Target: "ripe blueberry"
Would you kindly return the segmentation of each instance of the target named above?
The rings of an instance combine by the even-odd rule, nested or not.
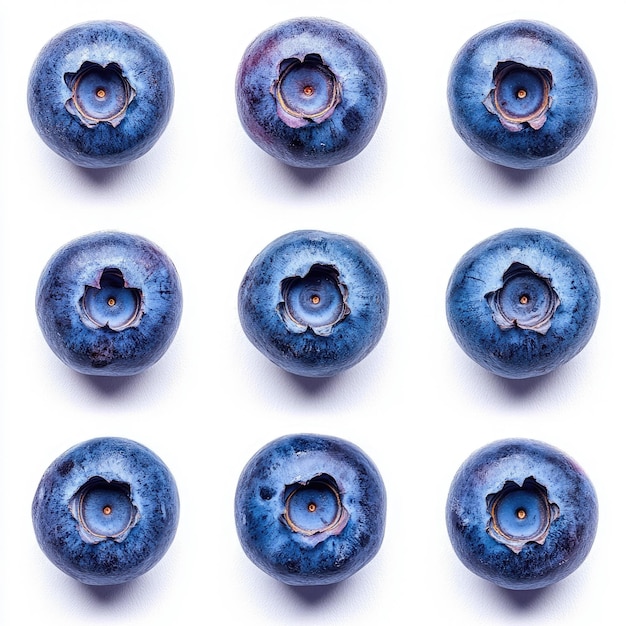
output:
[[[375,259],[361,244],[346,236],[317,231],[307,230],[291,232],[276,239],[257,255],[244,276],[239,291],[239,314],[242,327],[252,343],[274,363],[289,372],[307,377],[329,377],[354,366],[371,351],[381,338],[388,317],[388,292],[384,274]]]
[[[345,440],[321,435],[304,434],[285,436],[268,443],[251,458],[240,476],[235,495],[235,516],[237,532],[245,553],[258,567],[271,576],[289,585],[323,585],[339,582],[354,574],[374,557],[382,544],[386,513],[386,493],[381,476],[371,460],[360,448]]]
[[[169,62],[163,51],[153,39],[137,27],[117,21],[91,21],[71,27],[52,38],[41,51],[32,68],[28,85],[28,107],[35,129],[46,144],[59,155],[80,166],[91,168],[102,168],[120,165],[138,158],[151,149],[168,124],[173,106],[174,90],[172,73]]]
[[[66,451],[47,468],[39,484],[32,505],[32,517],[36,536],[42,550],[54,565],[73,578],[90,585],[108,585],[124,583],[146,573],[164,556],[175,536],[179,515],[179,497],[174,478],[161,459],[143,445],[128,439],[105,437],[83,442]]]
[[[65,364],[82,373],[95,375],[118,376],[136,374],[148,368],[159,360],[172,342],[178,328],[182,312],[182,293],[178,274],[172,262],[159,247],[140,236],[117,232],[97,232],[71,241],[55,253],[42,272],[36,293],[36,312],[44,336],[51,349]]]
[[[502,587],[513,589],[532,589],[544,587],[563,579],[579,567],[590,551],[596,534],[598,515],[598,503],[594,487],[582,470],[572,459],[552,446],[538,441],[523,439],[509,439],[494,442],[474,452],[460,467],[451,484],[446,505],[447,529],[455,552],[464,565],[474,573]]]
[[[447,319],[453,335],[466,354],[489,371],[507,378],[527,378],[547,373],[576,356],[591,338],[598,318],[600,299],[598,286],[592,269],[583,257],[567,243],[555,235],[539,230],[518,228],[499,233],[476,245],[461,258],[451,275],[446,294]]]
[[[292,166],[306,168],[320,168],[343,163],[359,154],[370,141],[380,121],[386,97],[386,78],[381,62],[373,48],[356,32],[343,24],[323,18],[299,18],[277,24],[262,33],[247,47],[239,66],[236,79],[236,103],[241,123],[252,140],[270,155]]]
[[[521,20],[496,25],[480,32],[468,40],[454,59],[448,80],[448,101],[453,125],[460,136],[472,150],[489,161],[515,169],[531,169],[556,163],[571,153],[580,143],[589,129],[595,112],[597,97],[596,79],[589,61],[581,49],[562,32],[544,23]]]

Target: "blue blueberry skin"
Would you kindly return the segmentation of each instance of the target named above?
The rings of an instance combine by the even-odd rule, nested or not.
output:
[[[103,168],[121,165],[137,159],[150,150],[166,128],[171,115],[174,98],[174,85],[171,67],[165,53],[151,37],[137,27],[119,21],[92,21],[73,26],[53,37],[42,49],[32,68],[28,85],[28,108],[34,127],[45,143],[56,153],[75,164],[87,168]]]
[[[468,40],[455,57],[450,71],[448,85],[448,102],[454,128],[469,147],[480,156],[494,163],[516,169],[532,169],[557,163],[570,154],[581,142],[589,129],[596,109],[597,87],[594,72],[584,52],[561,31],[541,22],[519,20],[496,25],[480,32]]]
[[[343,24],[323,18],[298,18],[277,24],[260,34],[247,48],[240,63],[236,78],[236,104],[243,128],[255,143],[273,157],[291,166],[303,168],[323,168],[343,163],[359,154],[372,139],[381,118],[386,98],[386,78],[382,64],[374,49],[355,31]]]
[[[519,228],[499,233],[476,245],[460,259],[450,278],[446,295],[446,309],[449,326],[456,340],[469,357],[488,370],[502,377],[514,379],[528,378],[548,373],[576,356],[591,339],[599,314],[600,294],[594,273],[585,259],[567,243],[553,234],[538,230]]]
[[[241,325],[248,338],[271,361],[288,372],[305,377],[331,377],[355,365],[368,355],[380,339],[386,326],[389,298],[386,280],[381,268],[368,250],[354,239],[341,235],[312,230],[302,230],[286,234],[273,241],[253,260],[240,285],[238,306]]]
[[[339,438],[310,434],[300,434],[281,437],[267,444],[250,459],[239,478],[235,499],[235,517],[237,533],[244,551],[254,564],[275,579],[294,586],[325,585],[345,580],[366,565],[379,551],[384,536],[386,513],[386,492],[381,476],[371,459],[357,446]]]
[[[461,562],[475,574],[504,588],[524,590],[541,588],[560,581],[577,569],[588,555],[595,537],[598,520],[598,503],[593,485],[580,467],[560,450],[542,442],[525,439],[509,439],[494,442],[474,452],[460,467],[451,484],[446,505],[447,528],[452,545]]]
[[[146,447],[128,439],[104,437],[80,443],[59,456],[45,471],[35,494],[32,506],[33,525],[40,547],[53,564],[70,576],[88,585],[110,585],[124,583],[144,574],[158,563],[168,550],[175,536],[179,517],[179,496],[173,476],[162,460]]]
[[[43,270],[37,287],[36,300],[37,317],[44,336],[51,349],[66,365],[83,374],[110,376],[135,375],[156,363],[168,349],[178,329],[182,312],[182,289],[176,269],[163,250],[143,237],[119,232],[96,232],[71,241],[56,252]]]

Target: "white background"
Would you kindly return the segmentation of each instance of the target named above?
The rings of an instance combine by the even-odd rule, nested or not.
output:
[[[59,2],[3,3],[0,12],[0,282],[3,296],[0,308],[0,621],[4,625],[229,623],[270,624],[578,624],[607,623],[621,613],[623,593],[623,551],[624,494],[623,449],[624,262],[623,257],[624,157],[622,20],[609,9],[618,3],[596,1],[583,10],[563,10],[563,3],[527,0],[522,14],[513,4],[479,0],[431,3],[416,9],[404,2],[318,0],[312,12],[283,0],[205,5],[183,0],[162,6],[146,0],[109,0],[106,9],[94,10],[93,3]],[[253,453],[272,438],[292,432],[318,432],[347,438],[362,447],[377,463],[388,489],[388,527],[381,553],[365,568],[343,584],[321,589],[293,589],[276,582],[248,562],[238,543],[233,520],[233,497],[238,474]],[[455,557],[445,530],[444,511],[448,485],[461,462],[477,447],[507,436],[533,437],[552,443],[579,460],[596,486],[602,510],[596,544],[582,567],[565,581],[537,593],[514,593],[499,589],[470,574]],[[353,161],[328,171],[296,172],[271,159],[250,141],[239,125],[234,100],[234,74],[245,47],[258,33],[278,21],[312,13],[348,23],[370,41],[384,61],[388,79],[388,102],[379,130],[367,149]],[[475,243],[503,229],[519,226],[542,228],[560,235],[585,256],[597,274],[603,297],[599,323],[590,344],[578,357],[551,375],[522,383],[497,379],[469,360],[455,344],[445,321],[444,298],[448,278],[459,257]],[[562,163],[538,172],[512,172],[486,163],[470,151],[452,129],[446,103],[446,79],[453,56],[470,36],[492,24],[515,18],[541,19],[563,30],[587,52],[599,82],[599,103],[593,126],[581,146]],[[236,306],[238,285],[252,258],[275,237],[298,228],[315,228],[349,234],[369,247],[387,273],[391,297],[390,321],[381,343],[364,362],[333,380],[308,382],[283,373],[253,348],[240,329]],[[131,165],[107,171],[82,171],[53,154],[36,135],[26,109],[26,80],[35,57],[48,38],[76,22],[103,18],[124,20],[143,28],[159,42],[171,60],[176,82],[176,102],[170,126],[152,151]],[[34,296],[38,276],[54,250],[73,238],[103,228],[141,234],[163,247],[177,265],[185,293],[184,315],[178,335],[166,356],[148,372],[130,379],[110,380],[80,376],[63,365],[46,346],[35,319]],[[181,520],[174,545],[156,568],[130,585],[89,589],[51,566],[35,541],[29,509],[39,478],[52,460],[75,443],[104,434],[138,439],[162,457],[177,478],[181,498]]]

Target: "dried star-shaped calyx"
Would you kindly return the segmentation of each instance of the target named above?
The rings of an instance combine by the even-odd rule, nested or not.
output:
[[[66,101],[65,106],[68,112],[75,116],[85,126],[92,128],[101,123],[107,123],[114,127],[118,126],[124,118],[129,105],[136,95],[135,90],[124,75],[120,66],[116,63],[110,63],[105,66],[91,62],[84,62],[76,73],[65,73],[64,79],[67,86],[71,91],[71,97]]]
[[[140,514],[132,499],[130,485],[124,482],[106,479],[99,476],[94,476],[78,489],[69,502],[70,511],[77,523],[79,534],[82,540],[90,544],[96,544],[106,540],[112,540],[119,543],[125,539],[140,518]]]
[[[107,327],[114,331],[121,331],[127,328],[136,327],[139,323],[143,314],[143,299],[141,290],[129,286],[126,282],[122,273],[119,269],[110,267],[103,270],[98,280],[92,284],[85,286],[84,294],[79,303],[79,308],[81,319],[87,326],[94,329]]]
[[[537,131],[545,124],[552,101],[550,94],[553,82],[551,73],[547,69],[534,68],[512,61],[498,62],[493,74],[493,82],[494,86],[483,102],[488,111],[497,116],[502,125],[509,131],[518,132],[527,126]]]
[[[295,276],[283,279],[280,286],[282,300],[278,305],[277,310],[283,321],[291,332],[302,333],[310,329],[314,333],[320,336],[327,336],[331,334],[333,327],[344,319],[351,313],[347,304],[348,292],[347,286],[339,281],[339,273],[333,266],[314,264],[305,276]]]
[[[556,310],[560,304],[560,300],[549,279],[536,274],[530,267],[515,261],[504,273],[502,279],[502,287],[484,295],[491,310],[493,319],[501,330],[516,328],[531,330],[544,335],[549,329]]]
[[[335,74],[323,61],[321,55],[313,53],[305,55],[303,59],[293,58],[284,59],[280,64],[278,79],[272,84],[271,91],[277,102],[277,114],[284,123],[293,128],[299,128],[311,123],[320,123],[328,119],[341,101],[341,85]]]
[[[541,545],[546,541],[552,522],[558,518],[560,514],[558,505],[549,501],[547,489],[531,476],[524,479],[521,486],[513,481],[506,481],[502,489],[496,493],[489,494],[486,499],[487,511],[489,515],[489,521],[486,530],[489,535],[498,542],[506,546],[518,555],[525,545],[532,542]]]
[[[296,482],[285,487],[285,508],[282,518],[292,531],[306,538],[315,545],[330,536],[338,535],[345,527],[350,515],[343,505],[339,488],[333,477],[327,474],[320,474],[307,481]]]

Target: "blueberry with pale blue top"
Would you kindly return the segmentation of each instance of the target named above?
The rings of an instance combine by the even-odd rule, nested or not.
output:
[[[43,474],[32,503],[32,518],[36,537],[41,548],[50,561],[66,574],[88,585],[109,585],[125,583],[149,571],[162,559],[174,539],[179,519],[179,497],[175,481],[170,471],[160,458],[143,445],[131,440],[113,437],[101,437],[77,444],[58,457]]]
[[[386,98],[386,79],[382,63],[373,48],[358,34],[346,25],[325,18],[298,18],[276,24],[259,35],[246,49],[239,66],[236,78],[236,104],[242,126],[251,139],[268,154],[291,166],[305,168],[322,168],[342,163],[358,155],[371,140],[380,122]]]
[[[147,34],[135,26],[120,21],[90,21],[69,28],[53,37],[40,52],[31,70],[28,86],[28,109],[35,129],[46,144],[59,155],[80,166],[90,168],[103,168],[122,165],[140,157],[150,150],[165,130],[172,112],[174,96],[173,74],[168,59],[159,45]]]
[[[340,582],[353,575],[373,559],[381,547],[385,529],[386,509],[386,492],[381,476],[371,459],[359,448],[346,440],[322,435],[302,434],[281,437],[268,443],[252,457],[243,470],[237,485],[235,497],[235,519],[238,536],[245,554],[263,571],[280,581],[293,586],[324,585]]]
[[[458,343],[468,356],[488,370],[505,378],[520,379],[545,374],[569,361],[581,351],[591,338],[599,315],[600,299],[599,289],[593,270],[581,254],[556,235],[535,229],[516,228],[493,235],[470,249],[455,266],[449,281],[446,294],[446,310],[449,326]]]
[[[589,130],[595,113],[597,98],[597,83],[591,64],[579,46],[559,30],[542,22],[517,20],[490,27],[470,38],[456,55],[448,78],[448,102],[454,128],[472,150],[489,161],[515,169],[531,169],[557,163],[570,154],[581,142]]]
[[[182,314],[182,289],[176,268],[163,250],[143,237],[127,233],[103,231],[87,235],[70,242],[56,252],[43,270],[37,287],[36,312],[44,337],[53,351],[65,364],[84,374],[111,376],[133,375],[145,370],[162,357],[174,339]]]
[[[460,560],[470,571],[502,587],[521,590],[541,588],[557,582],[572,574],[583,562],[590,551],[595,538],[598,521],[598,501],[593,485],[578,464],[561,451],[543,442],[526,439],[507,439],[491,443],[474,452],[460,467],[451,483],[446,506],[447,529],[453,547]]]
[[[321,231],[304,230],[288,233],[274,240],[257,255],[247,270],[239,289],[239,316],[243,330],[252,343],[275,364],[293,374],[311,377],[327,377],[335,375],[357,364],[371,352],[382,336],[387,321],[389,296],[385,277],[379,264],[365,247],[350,237]]]

